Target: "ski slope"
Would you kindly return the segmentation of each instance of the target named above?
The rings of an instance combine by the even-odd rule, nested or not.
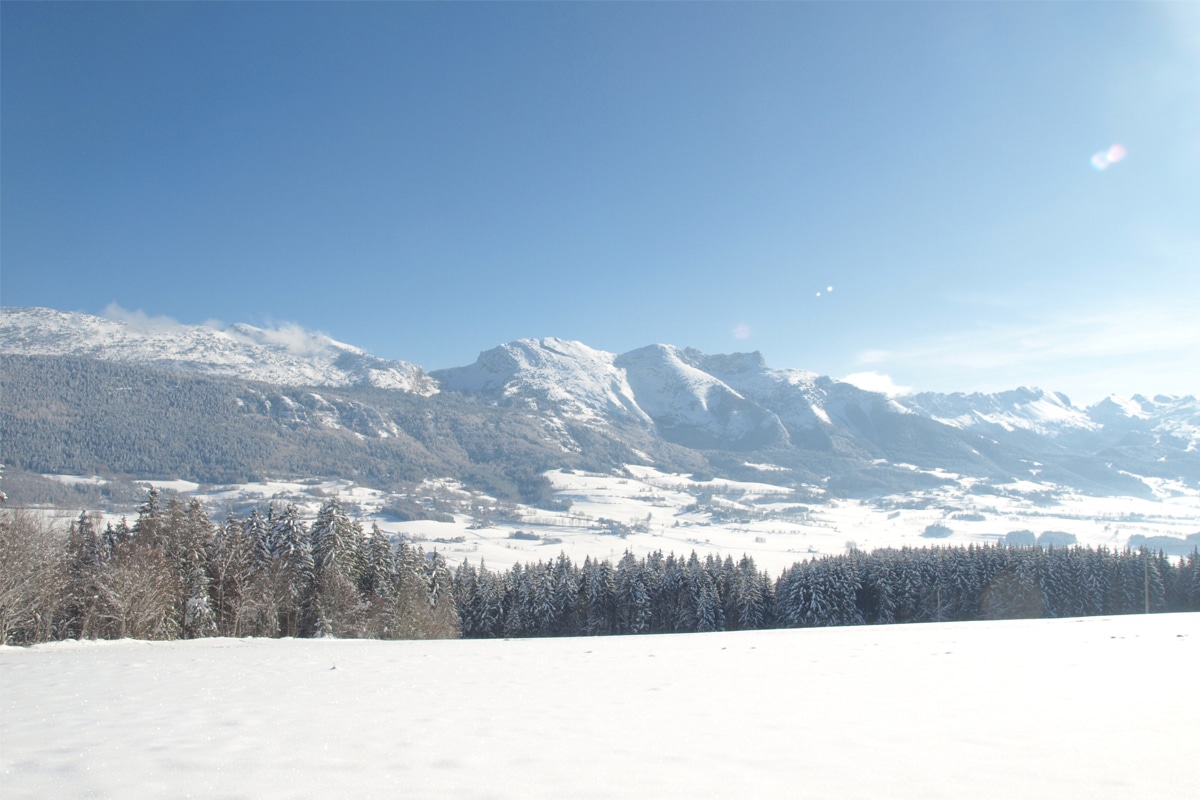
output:
[[[65,642],[24,649],[0,648],[0,781],[4,797],[198,798],[731,798],[1113,798],[1186,797],[1195,794],[1194,747],[1200,732],[1200,696],[1195,691],[1195,665],[1200,662],[1200,614],[626,637],[489,641],[196,640],[183,642]]]

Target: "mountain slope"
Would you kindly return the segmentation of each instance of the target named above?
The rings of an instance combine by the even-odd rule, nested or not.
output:
[[[616,366],[614,354],[593,349],[581,343],[553,338],[522,339],[484,351],[473,365],[436,371],[430,374],[446,389],[481,396],[508,405],[516,404],[535,411],[554,412],[575,420],[586,422],[620,419],[648,426],[651,419],[638,405],[624,371]]]
[[[0,314],[0,352],[23,355],[84,357],[105,361],[146,364],[189,372],[249,379],[285,386],[344,386],[367,385],[428,395],[437,391],[436,384],[418,367],[407,362],[378,359],[357,348],[293,326],[268,331],[241,323],[220,328],[152,322],[138,323],[41,308],[4,308]]]
[[[960,393],[943,394],[924,392],[902,398],[899,402],[907,409],[952,427],[977,430],[994,434],[1026,429],[1039,435],[1052,437],[1070,429],[1097,431],[1101,426],[1091,419],[1086,410],[1075,407],[1065,395],[1022,386],[1018,389],[991,394],[977,393],[968,394]]]
[[[770,368],[759,353],[716,354],[659,344],[616,355],[563,339],[523,339],[484,351],[473,364],[427,374],[409,363],[377,359],[358,349],[299,329],[265,330],[239,324],[223,328],[133,323],[41,309],[4,309],[0,321],[5,405],[0,410],[6,464],[37,471],[100,471],[173,475],[204,482],[261,474],[373,477],[383,485],[424,475],[452,476],[506,495],[536,496],[538,472],[554,468],[614,469],[630,463],[743,478],[766,464],[764,479],[786,485],[822,486],[835,495],[873,496],[962,479],[995,484],[1034,480],[1100,493],[1149,494],[1175,482],[1200,487],[1200,404],[1193,398],[1111,398],[1084,410],[1059,394],[1024,388],[992,394],[923,394],[893,398],[803,370]]]

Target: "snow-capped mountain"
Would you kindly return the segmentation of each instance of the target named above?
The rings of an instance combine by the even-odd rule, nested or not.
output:
[[[1088,416],[1097,425],[1110,430],[1122,430],[1152,435],[1156,443],[1174,443],[1189,451],[1195,451],[1200,445],[1200,400],[1191,396],[1177,397],[1158,395],[1153,398],[1135,395],[1131,398],[1121,398],[1113,395],[1086,409]]]
[[[241,323],[223,327],[186,325],[170,322],[120,320],[42,308],[4,308],[0,314],[0,353],[38,356],[75,356],[115,362],[136,363],[205,374],[243,378],[286,386],[345,386],[366,385],[427,395],[437,391],[436,384],[417,365],[374,357],[357,348],[293,326],[265,330]]]
[[[612,419],[626,419],[649,425],[650,417],[638,406],[624,369],[615,365],[616,355],[591,348],[581,343],[554,338],[522,339],[482,352],[474,364],[430,373],[444,388],[468,394],[480,395],[505,404],[515,404],[536,411],[553,411],[580,421],[598,421]]]
[[[767,464],[796,483],[826,482],[832,491],[861,496],[898,486],[937,483],[952,474],[1001,483],[1033,478],[1096,492],[1149,492],[1177,482],[1200,486],[1200,405],[1194,397],[1112,398],[1082,409],[1061,394],[1026,387],[998,393],[919,394],[894,398],[804,370],[771,368],[759,353],[710,354],[660,343],[617,355],[561,338],[523,339],[485,350],[473,364],[427,373],[410,363],[378,359],[357,348],[295,327],[267,330],[245,325],[214,327],[113,319],[41,309],[3,309],[0,319],[0,354],[7,358],[10,408],[0,408],[8,449],[43,471],[146,469],[170,452],[180,468],[198,458],[211,479],[252,471],[306,470],[321,474],[416,475],[423,469],[539,492],[530,476],[555,467],[605,469],[630,463],[667,464],[689,471],[736,471],[749,464]],[[56,355],[89,359],[89,379],[69,405],[72,415],[37,406],[38,392],[52,392],[81,365],[51,363]],[[180,373],[255,381],[259,386],[163,378]],[[156,410],[166,396],[176,408],[172,431],[154,431],[168,419]],[[148,437],[134,454],[128,431],[133,416]],[[394,392],[356,392],[359,387],[385,388]]]
[[[907,409],[949,426],[991,433],[1024,430],[1046,436],[1055,436],[1065,430],[1072,429],[1091,431],[1098,430],[1101,426],[1090,417],[1087,410],[1075,407],[1064,394],[1027,387],[995,393],[958,393],[944,394],[925,392],[901,398],[898,402]]]
[[[624,370],[639,405],[669,440],[698,449],[729,447],[738,450],[747,450],[787,442],[787,431],[775,413],[748,399],[715,376],[693,365],[679,348],[667,345],[651,345],[619,356],[614,363]]]
[[[760,353],[707,355],[695,349],[655,344],[619,355],[597,350],[578,342],[555,339],[522,339],[482,353],[473,365],[431,372],[444,389],[491,398],[494,402],[560,416],[571,421],[593,424],[633,423],[658,432],[664,439],[693,448],[746,450],[769,446],[786,446],[792,431],[846,423],[844,409],[886,403],[886,398],[831,379],[798,370],[774,370],[767,368]]]
[[[1177,397],[1158,395],[1151,399],[1140,395],[1124,398],[1113,395],[1089,407],[1074,406],[1066,395],[1022,386],[1017,389],[995,393],[950,394],[922,393],[899,398],[897,402],[908,410],[946,425],[995,437],[1024,432],[1051,440],[1070,438],[1101,443],[1130,442],[1130,435],[1149,435],[1147,441],[1192,451],[1200,445],[1200,401],[1191,396]]]

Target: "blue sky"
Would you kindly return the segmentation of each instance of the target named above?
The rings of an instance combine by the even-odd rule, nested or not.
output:
[[[770,364],[841,376],[871,374],[920,390],[991,390],[1026,384],[1065,391],[1080,402],[1117,392],[1200,394],[1200,7],[1194,4],[1048,3],[553,4],[247,3],[42,4],[5,2],[1,8],[0,303],[102,313],[110,305],[185,322],[297,323],[382,355],[436,368],[470,363],[479,351],[519,337],[559,336],[617,352],[662,341],[717,352],[761,349]],[[1128,156],[1099,171],[1088,160],[1117,143]]]

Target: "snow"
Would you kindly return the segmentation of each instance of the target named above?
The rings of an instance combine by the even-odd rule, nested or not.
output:
[[[1075,407],[1064,394],[1028,387],[991,394],[977,393],[966,394],[960,393],[943,394],[922,393],[902,398],[898,401],[911,411],[923,415],[943,424],[962,429],[997,427],[1006,431],[1027,430],[1045,436],[1055,436],[1066,430],[1099,430],[1103,425],[1092,419],[1087,410]]]
[[[266,330],[240,323],[221,328],[207,325],[185,325],[169,320],[108,319],[76,312],[64,312],[42,308],[4,308],[0,316],[0,352],[28,355],[89,357],[107,361],[139,363],[200,373],[249,379],[288,386],[345,386],[362,384],[429,395],[437,392],[436,383],[418,367],[406,362],[381,359],[326,336],[291,325]]]
[[[1110,798],[1191,796],[1200,695],[1191,690],[1200,658],[1200,613],[1106,618],[962,623],[659,636],[493,641],[198,640],[183,642],[58,643],[26,649],[0,648],[0,770],[6,799],[57,797],[156,798],[160,797],[653,798],[801,797],[876,798]]]
[[[1110,395],[1106,400],[1110,404],[1118,409],[1127,416],[1137,418],[1148,419],[1150,416],[1142,407],[1138,401],[1132,398],[1123,398],[1117,395]]]
[[[160,490],[170,490],[182,493],[193,493],[198,491],[200,487],[199,483],[183,480],[148,480],[143,483],[151,485]]]
[[[640,407],[652,418],[676,425],[713,426],[712,411],[723,401],[744,401],[743,397],[716,377],[688,363],[674,346],[657,344],[631,351],[618,357],[616,363],[625,370]]]
[[[66,485],[86,485],[101,486],[109,483],[108,479],[98,476],[59,475],[53,474],[44,474],[43,477],[53,480]]]
[[[439,551],[451,565],[482,560],[493,570],[557,557],[561,551],[578,564],[588,557],[618,561],[627,549],[640,558],[657,551],[739,558],[745,553],[774,577],[795,562],[816,556],[842,554],[851,546],[861,549],[931,545],[921,534],[929,524],[945,525],[954,532],[936,545],[992,544],[1011,531],[1062,532],[1074,535],[1079,545],[1123,549],[1133,536],[1184,538],[1200,531],[1200,491],[1178,480],[1144,479],[1153,497],[1095,497],[1033,478],[989,485],[969,476],[896,464],[952,481],[936,488],[891,495],[873,500],[831,499],[815,486],[791,488],[764,482],[716,478],[705,481],[643,465],[630,465],[614,473],[553,470],[546,473],[557,499],[571,502],[568,511],[552,511],[524,505],[501,503],[452,479],[429,479],[413,486],[402,499],[452,515],[453,521],[418,520],[400,521],[383,510],[396,495],[343,480],[278,481],[205,487],[184,481],[141,481],[163,489],[172,488],[203,500],[219,525],[231,510],[244,518],[251,507],[295,505],[302,519],[311,524],[323,503],[335,495],[368,530],[374,523],[387,533]],[[74,509],[42,510],[61,530],[80,513]],[[134,506],[100,516],[102,524],[136,512]],[[537,534],[537,540],[511,538],[517,532]],[[65,482],[81,480],[78,476],[56,476]]]
[[[579,342],[552,338],[522,339],[485,351],[473,365],[438,371],[436,377],[446,389],[496,395],[507,398],[524,397],[550,404],[569,417],[586,421],[599,421],[608,415],[632,419],[648,427],[650,420],[635,401],[624,371],[614,365],[616,355],[591,348]]]

